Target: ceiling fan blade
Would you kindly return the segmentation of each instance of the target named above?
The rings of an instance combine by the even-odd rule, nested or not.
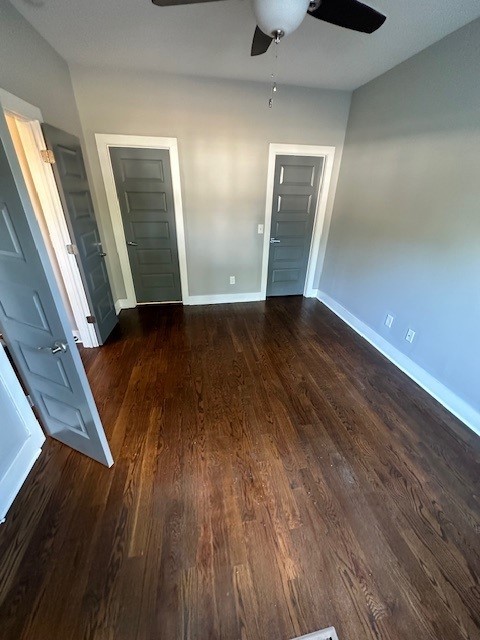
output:
[[[200,3],[218,1],[216,0],[152,0],[153,4],[160,6],[176,6],[188,4],[193,4]]]
[[[311,15],[321,20],[349,29],[366,33],[372,33],[382,26],[386,19],[384,15],[372,8],[356,0],[322,0],[319,7],[310,11]]]
[[[251,56],[257,56],[265,53],[268,49],[273,39],[272,37],[267,35],[257,26],[254,35],[252,43],[251,52]]]

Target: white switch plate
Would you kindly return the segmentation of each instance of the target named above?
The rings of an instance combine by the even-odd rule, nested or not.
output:
[[[405,337],[406,341],[407,341],[410,343],[412,343],[414,339],[415,335],[415,331],[411,329],[409,329]]]
[[[389,328],[391,328],[394,321],[394,317],[390,314],[387,314],[385,321],[385,325]]]
[[[257,227],[257,233],[261,235],[264,233],[264,225],[262,224],[258,224]]]
[[[230,285],[234,285],[236,282],[236,277],[234,276],[230,276]]]

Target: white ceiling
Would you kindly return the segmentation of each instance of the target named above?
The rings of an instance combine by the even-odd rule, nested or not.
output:
[[[13,4],[68,62],[96,67],[110,67],[236,79],[268,81],[274,62],[272,50],[257,59],[249,56],[255,23],[250,0],[223,0],[211,3],[164,8],[154,6],[150,0],[11,0]],[[387,21],[379,31],[370,36],[342,29],[307,16],[300,28],[278,46],[278,81],[290,84],[350,90],[356,88],[465,24],[480,16],[480,0],[374,0],[371,5],[387,15]]]

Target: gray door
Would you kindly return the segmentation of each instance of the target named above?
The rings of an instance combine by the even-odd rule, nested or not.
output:
[[[110,153],[118,198],[120,205],[137,303],[154,302],[182,301],[178,254],[174,204],[169,151],[160,149],[120,148],[111,148]]]
[[[105,263],[105,254],[103,250],[96,220],[89,185],[87,179],[81,146],[77,137],[44,123],[42,127],[47,148],[53,151],[55,162],[52,166],[70,234],[76,249],[75,254],[86,294],[99,343],[103,344],[118,322]]]
[[[43,240],[28,194],[3,114],[0,117],[0,329],[12,357],[33,401],[45,429],[51,436],[108,466],[113,463],[111,454],[81,360],[73,337]]]
[[[267,296],[302,295],[304,290],[320,182],[324,161],[322,157],[276,156],[274,183],[267,288]]]

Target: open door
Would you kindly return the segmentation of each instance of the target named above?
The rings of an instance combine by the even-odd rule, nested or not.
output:
[[[0,329],[13,359],[48,434],[75,449],[108,466],[114,463],[90,388],[68,321],[36,217],[30,202],[20,166],[9,134],[4,116],[0,111]]]
[[[105,262],[106,254],[103,250],[96,220],[81,147],[79,139],[73,135],[46,124],[41,124],[47,148],[53,153],[52,167],[70,234],[75,246],[74,250],[85,291],[93,316],[90,320],[94,323],[99,343],[103,344],[118,322]]]

